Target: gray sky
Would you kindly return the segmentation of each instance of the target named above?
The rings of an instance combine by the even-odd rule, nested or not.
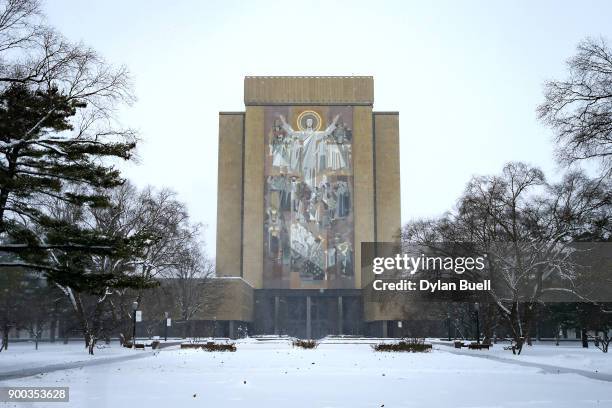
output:
[[[402,220],[436,215],[452,207],[471,175],[497,173],[507,160],[521,160],[540,166],[552,180],[560,173],[552,160],[551,132],[536,121],[535,108],[540,101],[543,80],[564,75],[564,61],[573,53],[577,42],[586,36],[602,36],[612,39],[612,2],[602,1],[565,2],[421,1],[204,1],[46,0],[48,22],[73,40],[93,46],[113,64],[126,64],[133,74],[138,102],[121,112],[124,123],[140,130],[143,141],[139,148],[140,164],[127,164],[125,174],[139,185],[169,186],[179,193],[179,198],[187,203],[194,219],[209,225],[205,233],[209,254],[214,255],[215,241],[218,111],[243,110],[243,77],[247,75],[373,75],[375,80],[375,109],[400,111]]]

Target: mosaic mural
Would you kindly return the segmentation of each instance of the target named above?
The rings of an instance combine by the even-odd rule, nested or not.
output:
[[[352,131],[352,108],[344,106],[310,107],[281,107],[266,107],[265,116],[266,141],[264,205],[264,286],[279,288],[354,288],[353,200]]]

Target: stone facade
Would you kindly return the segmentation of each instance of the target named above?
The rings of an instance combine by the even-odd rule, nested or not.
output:
[[[250,333],[273,334],[290,334],[310,337],[328,334],[363,334],[368,323],[399,318],[360,302],[361,280],[361,242],[397,240],[400,226],[399,116],[397,112],[373,112],[373,77],[342,77],[246,77],[244,83],[245,112],[221,112],[219,116],[219,146],[217,236],[217,270],[220,304],[214,318],[235,323],[248,324]],[[271,180],[289,186],[284,190],[270,190]],[[307,243],[300,243],[296,237],[298,228],[304,231],[299,237]],[[293,247],[304,244],[308,247],[300,252]],[[202,318],[211,319],[204,311]]]

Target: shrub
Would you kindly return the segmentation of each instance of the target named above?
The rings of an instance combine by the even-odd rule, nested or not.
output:
[[[205,343],[187,343],[181,344],[181,349],[202,349],[209,352],[218,351],[224,352],[226,351],[231,352],[235,352],[237,349],[234,343],[222,343],[209,342]]]
[[[291,344],[295,347],[299,347],[305,349],[314,349],[318,346],[318,342],[314,340],[309,340],[295,339]]]
[[[397,343],[380,343],[372,346],[375,351],[390,352],[428,352],[432,350],[432,345],[424,342],[424,339],[410,339],[408,340],[402,340]]]

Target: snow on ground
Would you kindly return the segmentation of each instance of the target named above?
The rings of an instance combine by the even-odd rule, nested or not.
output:
[[[540,369],[450,353],[447,346],[437,346],[432,353],[375,353],[367,342],[352,341],[342,344],[335,341],[322,343],[316,350],[293,349],[287,341],[258,341],[250,339],[238,343],[238,351],[234,353],[211,353],[199,350],[168,349],[141,359],[61,371],[3,382],[2,386],[70,386],[70,402],[61,407],[115,408],[128,407],[274,407],[279,406],[304,407],[513,407],[612,407],[612,383],[590,379],[574,374],[543,374]],[[14,407],[29,406],[22,403]],[[543,351],[539,357],[546,358]]]
[[[503,350],[503,346],[508,344],[498,344],[489,350],[497,356],[509,359],[557,366],[565,368],[571,368],[604,373],[612,374],[612,354],[606,354],[596,348],[591,343],[588,349],[582,348],[580,342],[565,342],[556,347],[552,342],[537,344],[530,346],[524,346],[521,355],[513,355],[511,351]]]
[[[67,344],[40,342],[38,351],[33,343],[29,342],[17,342],[9,343],[8,350],[3,350],[0,354],[0,373],[4,373],[21,369],[64,363],[96,360],[129,354],[133,354],[134,350],[132,350],[120,347],[119,342],[114,342],[107,346],[103,344],[99,345],[94,351],[95,355],[93,356],[88,355],[83,341],[73,341]]]
[[[466,349],[462,349],[462,354],[488,354],[500,358],[516,361],[521,361],[556,366],[564,368],[576,369],[602,373],[612,374],[612,353],[607,354],[596,348],[591,343],[588,349],[582,348],[580,341],[565,341],[561,342],[559,346],[555,346],[553,342],[534,342],[532,346],[524,345],[521,355],[513,355],[511,351],[502,349],[510,345],[509,343],[500,343],[493,345],[489,351],[475,351]]]

